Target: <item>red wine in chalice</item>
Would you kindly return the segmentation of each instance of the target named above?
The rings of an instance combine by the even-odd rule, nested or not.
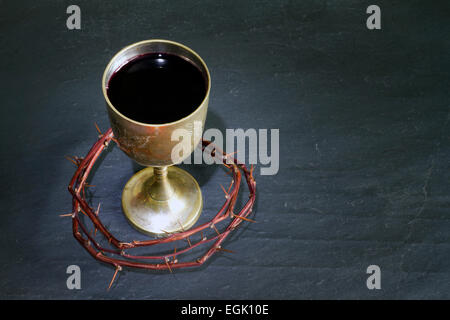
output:
[[[120,113],[133,120],[148,124],[162,124],[177,121],[191,114],[204,100],[207,91],[206,80],[200,70],[191,62],[176,55],[165,53],[151,53],[136,57],[115,71],[110,80],[106,89],[108,97],[112,104]]]

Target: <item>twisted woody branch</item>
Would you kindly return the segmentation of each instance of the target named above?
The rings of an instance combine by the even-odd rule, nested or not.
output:
[[[225,201],[215,216],[209,221],[186,231],[170,234],[163,238],[152,239],[140,241],[123,242],[116,238],[104,225],[99,217],[100,205],[95,211],[86,201],[85,188],[89,186],[86,182],[96,161],[111,141],[117,142],[111,129],[102,134],[98,128],[99,138],[84,158],[76,158],[71,159],[78,167],[70,182],[68,188],[73,198],[71,214],[73,234],[77,241],[97,260],[113,265],[116,269],[111,285],[118,271],[125,267],[159,270],[167,269],[171,272],[176,268],[200,266],[219,250],[230,251],[220,247],[228,235],[244,221],[254,222],[248,218],[252,211],[256,196],[256,183],[253,176],[253,167],[249,169],[234,158],[213,146],[210,141],[202,140],[202,147],[203,151],[207,146],[211,151],[213,156],[221,155],[224,165],[229,169],[232,178],[228,192],[222,187],[225,193]],[[176,246],[173,252],[161,255],[134,255],[129,253],[133,248],[154,246],[160,244],[173,242],[185,239],[189,245],[185,248],[177,251]],[[249,190],[249,198],[246,203],[238,212],[234,212],[241,181],[241,172],[243,173]],[[210,243],[209,249],[201,256],[195,260],[182,262],[178,260],[179,256],[195,248]],[[97,230],[105,237],[110,245],[110,248],[105,248],[95,239]],[[80,218],[80,213],[85,214],[94,226],[94,232],[90,232]],[[200,233],[201,237],[198,242],[193,243],[189,237]],[[202,234],[211,228],[215,231],[214,236],[207,237]],[[215,225],[225,224],[221,232]]]

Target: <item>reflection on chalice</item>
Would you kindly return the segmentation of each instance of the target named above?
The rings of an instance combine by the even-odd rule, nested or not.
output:
[[[182,44],[165,40],[148,40],[129,45],[117,53],[108,64],[103,75],[102,86],[111,125],[114,135],[121,149],[131,158],[138,163],[149,167],[136,173],[126,184],[122,194],[122,204],[125,215],[132,225],[138,230],[151,235],[160,236],[189,229],[200,216],[203,202],[200,187],[194,178],[187,172],[172,165],[179,163],[190,154],[201,140],[201,130],[193,130],[198,123],[203,129],[207,111],[211,82],[209,72],[206,65],[199,55]],[[181,142],[173,138],[173,134],[178,131],[190,133],[182,139],[184,152],[174,152]]]

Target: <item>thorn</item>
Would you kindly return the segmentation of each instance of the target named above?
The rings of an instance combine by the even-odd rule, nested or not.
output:
[[[190,238],[188,237],[185,239],[187,240],[190,247],[192,246],[191,241],[190,243]]]
[[[220,186],[225,194],[225,198],[228,199],[230,198],[230,196],[222,185],[220,183]]]
[[[232,186],[233,186],[234,182],[234,180],[232,180],[228,189],[227,191],[228,195],[230,191]]]
[[[163,231],[166,235],[170,235],[170,233],[169,232],[162,229],[160,230]]]
[[[177,252],[177,248],[175,244],[174,253],[175,254]]]
[[[99,215],[99,211],[101,206],[101,203],[99,203],[96,212],[95,210],[95,215],[98,216]]]
[[[84,158],[80,157],[82,158],[80,158],[76,156],[72,156],[74,157],[68,156],[66,154],[65,158],[73,163],[78,167],[81,163]]]
[[[182,225],[179,220],[177,220],[178,224],[179,224],[182,231],[183,233],[185,231]]]
[[[169,264],[168,259],[166,256],[165,261],[165,262],[170,272],[171,274],[172,272],[172,270]]]
[[[212,224],[211,227],[212,228],[215,230],[218,235],[220,235],[220,233],[217,228],[216,228],[214,224]]]
[[[109,291],[115,279],[118,272],[119,271],[123,270],[122,269],[122,267],[118,265],[116,265],[116,269],[112,279],[107,290]]]
[[[65,156],[66,159],[70,161],[78,167],[79,165],[76,160],[75,160],[72,158],[68,156]]]
[[[234,217],[244,220],[249,222],[256,223],[256,221],[248,218],[233,214]]]
[[[227,158],[232,155],[237,153],[237,151],[234,152],[225,154],[224,157],[225,159],[229,159]]]
[[[216,247],[217,252],[218,251],[222,251],[230,253],[234,253],[234,251],[222,248],[220,246]]]
[[[94,122],[94,124],[99,134],[99,135],[103,135],[96,122]]]
[[[119,245],[120,247],[127,246],[132,247],[133,243],[125,242],[121,242]]]
[[[62,214],[58,216],[60,217],[64,217],[73,216],[73,213],[66,213],[68,214]]]

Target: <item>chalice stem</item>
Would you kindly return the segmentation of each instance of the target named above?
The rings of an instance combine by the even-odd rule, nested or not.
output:
[[[157,201],[165,201],[171,198],[174,194],[174,190],[172,186],[168,177],[168,166],[162,167],[153,167],[153,180],[149,187],[148,191],[151,198]]]

